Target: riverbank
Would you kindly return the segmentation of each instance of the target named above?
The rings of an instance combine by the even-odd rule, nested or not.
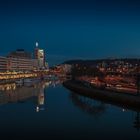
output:
[[[67,81],[63,83],[64,87],[65,87],[70,90],[73,91],[74,91],[74,93],[89,97],[95,99],[103,101],[108,103],[115,104],[128,108],[137,109],[135,110],[140,110],[140,96],[127,94],[117,92],[107,91],[109,90],[100,89],[89,87],[79,82],[72,80],[68,80],[70,81]]]
[[[40,71],[42,70],[38,71],[26,72],[1,72],[0,75],[0,84],[4,84],[11,83],[18,81],[22,79],[48,79],[53,78],[53,75],[48,72],[50,71],[44,70]]]

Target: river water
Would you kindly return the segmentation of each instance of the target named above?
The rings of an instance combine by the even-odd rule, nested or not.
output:
[[[59,81],[55,82],[46,81],[48,82],[41,82],[37,84],[31,85],[25,85],[17,88],[15,84],[0,86],[1,90],[0,95],[0,133],[1,137],[15,138],[38,137],[43,137],[47,139],[72,139],[70,140],[77,139],[92,139],[96,140],[103,139],[108,139],[112,140],[117,139],[131,139],[135,140],[140,139],[140,129],[136,126],[140,125],[140,116],[139,112],[138,112],[113,105],[109,104],[82,96],[72,92],[62,86],[62,85]]]

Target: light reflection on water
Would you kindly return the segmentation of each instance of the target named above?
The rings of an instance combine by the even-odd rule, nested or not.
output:
[[[11,133],[11,129],[18,131],[19,128],[24,130],[28,134],[37,135],[43,132],[47,139],[51,135],[56,138],[63,137],[67,138],[68,134],[70,139],[78,139],[90,137],[96,139],[100,139],[105,137],[109,139],[117,139],[121,138],[132,139],[130,138],[139,139],[140,137],[140,130],[139,132],[140,124],[140,115],[139,111],[136,111],[125,108],[112,105],[86,97],[73,93],[66,89],[61,85],[61,81],[43,81],[38,83],[24,86],[17,86],[13,83],[5,85],[0,86],[0,112],[1,116],[0,123],[3,128],[0,133],[5,134],[6,132]],[[115,137],[116,132],[120,134]]]
[[[109,104],[105,104],[105,103],[101,101],[101,102],[94,100],[84,96],[81,96],[73,92],[71,92],[70,97],[74,105],[76,106],[83,111],[89,114],[90,115],[91,115],[95,118],[103,117],[101,116],[106,113],[107,113],[108,109],[109,111],[110,106]],[[134,113],[134,117],[132,122],[131,122],[133,127],[137,129],[139,132],[140,128],[140,113],[139,111],[135,111]],[[117,107],[119,108],[121,112],[130,112],[130,110],[126,108]],[[111,106],[112,108],[112,105]]]
[[[35,97],[37,98],[36,103],[36,112],[39,112],[40,110],[44,110],[44,104],[45,100],[44,93],[45,88],[48,88],[48,86],[52,86],[55,87],[56,85],[62,83],[59,81],[41,81],[38,83],[28,83],[25,85],[20,85],[20,86],[15,83],[4,84],[0,85],[0,105],[9,103],[13,103],[17,102],[22,103],[30,98]]]

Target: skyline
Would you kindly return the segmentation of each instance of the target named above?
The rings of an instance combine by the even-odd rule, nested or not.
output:
[[[136,0],[0,0],[0,109],[1,117],[0,121],[1,127],[1,138],[36,138],[57,139],[86,140],[90,139],[98,140],[102,139],[113,140],[122,140],[120,139],[136,140],[140,140],[140,1]]]
[[[116,1],[107,0],[105,3],[103,0],[95,1],[69,1],[42,1],[44,0],[39,1],[35,0],[36,1],[21,1],[19,2],[15,0],[11,2],[12,1],[0,1],[0,17],[1,21],[0,26],[0,39],[1,53],[0,55],[7,54],[7,52],[15,50],[18,48],[22,48],[28,51],[32,51],[34,49],[36,40],[39,44],[39,47],[46,50],[48,57],[48,61],[52,64],[56,63],[60,63],[65,60],[81,58],[86,59],[93,59],[113,57],[139,57],[140,47],[140,28],[139,26],[140,22],[139,18],[140,14],[140,2],[127,0],[122,2],[114,0]]]

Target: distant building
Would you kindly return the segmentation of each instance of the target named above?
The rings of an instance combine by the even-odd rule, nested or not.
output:
[[[0,71],[6,71],[7,69],[7,63],[8,61],[6,57],[4,57],[0,56]]]
[[[7,56],[7,70],[12,71],[30,71],[38,68],[38,64],[36,59],[32,59],[32,57],[31,53],[27,52],[23,49],[17,49],[16,51],[10,52]]]
[[[68,64],[64,64],[63,66],[62,64],[63,70],[66,74],[71,73],[72,67],[72,65]]]
[[[8,57],[4,57],[0,56],[0,71],[30,71],[36,69],[38,69],[38,60],[36,59],[32,59],[31,55],[32,54],[24,51],[25,50],[19,49],[13,52],[11,52],[6,56]]]
[[[38,63],[39,69],[41,69],[45,68],[45,53],[43,49],[39,49],[38,46],[38,42],[36,42],[36,46],[34,54],[35,59],[39,60],[38,61]]]
[[[31,59],[32,57],[31,53],[27,52],[23,49],[17,49],[16,51],[12,52],[9,53],[7,57],[10,58],[24,58]]]
[[[17,58],[10,58],[12,59],[7,58],[8,60],[7,59],[8,63],[7,70],[12,71],[30,71],[36,69],[37,69],[38,65],[37,64],[37,60],[35,59],[31,59]]]
[[[32,58],[32,54],[28,52],[27,52],[23,49],[18,49],[15,51],[11,52],[5,57],[0,56],[0,71],[29,71],[43,69],[48,68],[48,64],[45,61],[45,53],[43,49],[39,49],[38,47],[38,43],[36,41],[36,46],[34,54],[34,58]]]

